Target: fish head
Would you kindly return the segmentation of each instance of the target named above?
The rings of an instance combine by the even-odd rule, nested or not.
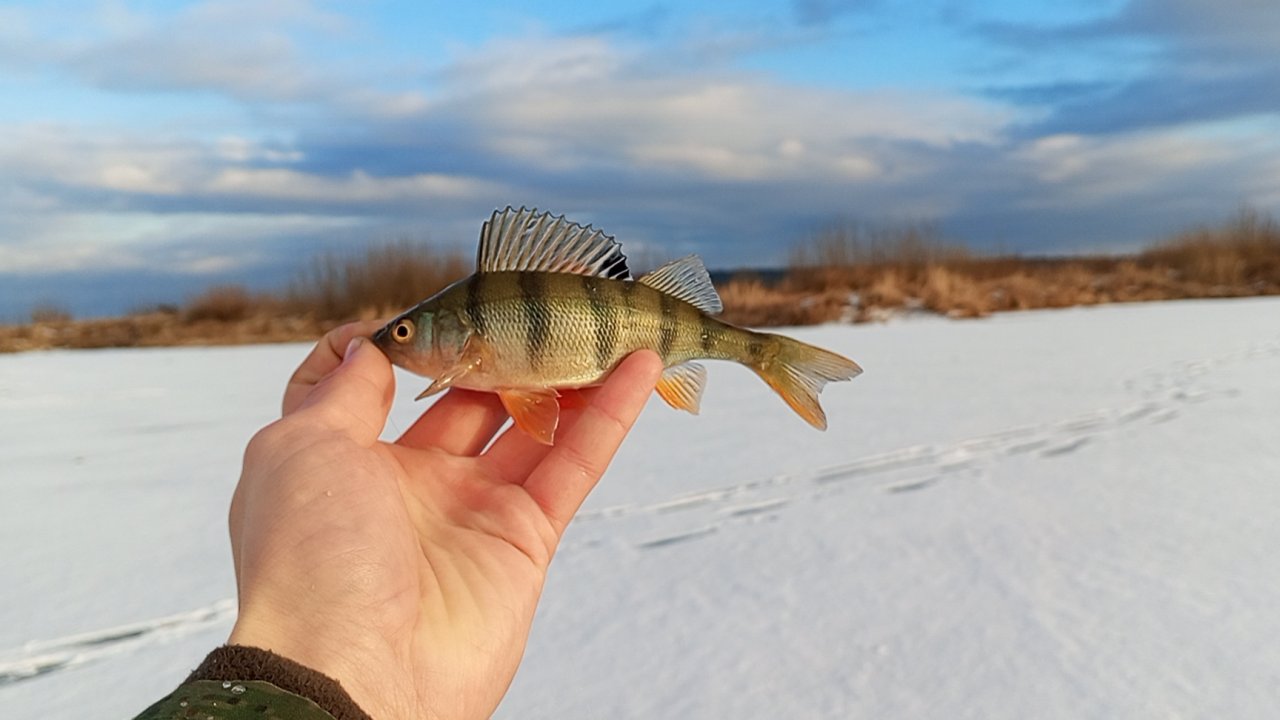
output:
[[[393,363],[412,370],[413,358],[425,352],[430,352],[432,347],[433,314],[429,311],[419,311],[415,308],[399,315],[373,334],[372,340]]]
[[[374,342],[392,363],[420,375],[435,377],[443,370],[457,361],[468,334],[455,313],[431,303],[424,303],[401,314],[389,322],[372,336]]]

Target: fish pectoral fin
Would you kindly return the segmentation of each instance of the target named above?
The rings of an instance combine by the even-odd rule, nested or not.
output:
[[[560,407],[557,401],[557,392],[553,389],[504,389],[497,392],[502,404],[514,421],[516,426],[539,442],[548,445],[553,444],[554,434],[558,424]]]
[[[420,400],[441,392],[451,386],[453,381],[454,377],[446,374],[434,379],[432,383],[423,391],[415,397],[415,401]]]
[[[483,340],[473,333],[465,342],[458,362],[439,376],[420,394],[414,400],[420,400],[440,392],[450,387],[459,379],[482,365],[486,354]]]
[[[666,368],[656,386],[657,392],[671,407],[689,412],[696,415],[699,411],[700,401],[706,383],[706,368],[692,361]]]

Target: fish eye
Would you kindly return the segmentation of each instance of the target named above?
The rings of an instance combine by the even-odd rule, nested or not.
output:
[[[400,319],[393,327],[391,333],[393,338],[398,342],[402,343],[406,342],[412,338],[415,332],[414,324],[409,319]]]

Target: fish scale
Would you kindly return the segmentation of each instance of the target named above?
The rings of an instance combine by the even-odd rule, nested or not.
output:
[[[509,208],[494,213],[481,232],[477,272],[400,314],[373,337],[393,363],[434,379],[419,398],[453,387],[496,392],[519,427],[542,442],[552,443],[559,415],[556,390],[599,385],[624,357],[640,349],[657,351],[666,368],[656,390],[673,407],[697,413],[706,373],[696,359],[732,360],[752,369],[813,427],[825,429],[827,420],[816,398],[827,382],[853,379],[862,369],[845,357],[780,335],[740,328],[713,317],[722,306],[702,262],[693,256],[676,260],[632,281],[619,245],[604,233],[544,212]]]
[[[694,358],[737,360],[747,340],[732,337],[734,332],[749,333],[709,318],[704,326],[695,307],[637,283],[576,275],[516,272],[488,274],[483,281],[486,298],[479,306],[466,303],[470,288],[440,298],[441,308],[460,308],[475,325],[477,316],[483,318],[489,343],[495,351],[495,360],[488,373],[499,384],[547,383],[556,387],[577,387],[595,384],[622,358],[638,349],[655,349],[669,366]],[[537,295],[531,297],[529,277],[540,276]],[[629,290],[634,303],[630,306],[622,300]],[[711,343],[703,343],[704,330]]]

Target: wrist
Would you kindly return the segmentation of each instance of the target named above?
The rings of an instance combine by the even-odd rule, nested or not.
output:
[[[191,707],[198,710],[201,702],[211,702],[210,712],[198,712],[198,716],[221,715],[217,705],[232,706],[244,702],[248,706],[260,706],[269,708],[281,717],[315,718],[324,717],[339,720],[371,720],[371,716],[360,706],[337,680],[271,651],[254,647],[227,645],[212,651],[176,692],[178,707]],[[189,709],[182,716],[193,715]]]
[[[399,681],[398,666],[385,662],[361,642],[337,639],[331,629],[296,626],[286,618],[263,619],[248,613],[238,618],[228,639],[228,645],[247,647],[268,651],[335,681],[363,711],[373,718],[424,717],[405,697],[405,689],[413,686]]]

